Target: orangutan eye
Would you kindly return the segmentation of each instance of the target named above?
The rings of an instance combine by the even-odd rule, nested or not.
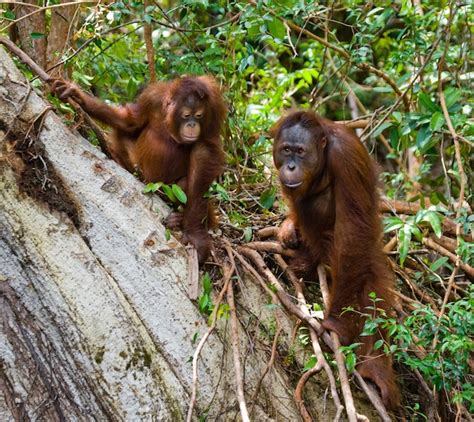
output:
[[[191,109],[187,107],[183,107],[181,110],[181,117],[184,119],[188,119],[190,118],[192,114],[192,110]]]
[[[299,155],[303,155],[305,151],[304,148],[300,148],[302,147],[298,148],[297,153]]]
[[[283,148],[283,151],[288,154],[289,152],[290,154],[290,147],[286,146]]]
[[[201,112],[199,112],[195,114],[195,118],[200,119],[203,117],[203,113]]]

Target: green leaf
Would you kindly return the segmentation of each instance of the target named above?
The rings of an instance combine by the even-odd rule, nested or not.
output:
[[[170,200],[173,202],[177,202],[177,200],[175,196],[171,187],[165,184],[162,185],[162,190],[163,192],[168,198]]]
[[[392,113],[392,117],[394,118],[397,123],[401,123],[403,118],[402,114],[403,113],[396,111]]]
[[[15,14],[10,10],[5,10],[3,13],[3,17],[10,20],[15,20],[16,18]]]
[[[346,355],[345,360],[346,366],[348,371],[351,372],[354,370],[356,363],[356,357],[355,353],[350,353]]]
[[[382,93],[389,93],[393,92],[393,89],[390,87],[389,87],[378,86],[373,88],[373,92]]]
[[[440,203],[440,202],[447,206],[449,203],[449,202],[445,196],[440,192],[432,192],[430,196],[430,202],[434,205],[436,205]]]
[[[303,370],[305,372],[311,369],[315,366],[317,362],[317,359],[314,355],[309,358],[304,367]]]
[[[420,103],[427,111],[434,112],[439,111],[439,107],[432,101],[429,95],[423,92],[420,92],[419,96],[418,94],[418,99]]]
[[[376,341],[373,347],[375,351],[379,349],[383,346],[384,342],[384,340],[382,339],[380,339]]]
[[[30,35],[32,39],[40,39],[45,37],[44,33],[35,32],[31,32]]]
[[[443,114],[441,112],[437,112],[433,114],[433,115],[430,122],[430,126],[429,126],[432,132],[438,131],[438,130],[442,128],[445,122]]]
[[[153,19],[151,15],[147,14],[145,14],[144,17],[144,21],[148,24],[150,24],[151,23]]]
[[[393,122],[388,121],[390,122],[385,122],[383,123],[377,128],[373,134],[374,137],[376,137],[380,135],[384,130],[392,126],[393,124]]]
[[[187,202],[187,197],[185,193],[179,185],[173,184],[172,187],[172,191],[175,196],[178,200],[180,202],[183,204],[186,204]]]
[[[384,231],[384,233],[388,233],[388,232],[396,230],[402,227],[405,223],[398,217],[389,217],[384,219],[385,226]]]
[[[209,297],[206,293],[199,298],[198,307],[199,305],[199,310],[204,313],[207,311],[207,307],[209,304]]]
[[[449,259],[448,257],[443,257],[438,259],[430,265],[430,269],[434,272],[435,272],[447,263]]]
[[[461,91],[453,87],[448,87],[444,92],[445,99],[447,108],[451,108],[460,99],[461,95]]]
[[[434,211],[430,210],[421,210],[417,215],[415,220],[417,223],[422,222],[426,222],[430,223],[431,227],[432,227],[435,234],[439,239],[442,234],[442,226],[441,219],[438,213]]]
[[[412,226],[408,224],[405,224],[402,230],[399,231],[399,254],[400,254],[399,258],[401,266],[403,266],[404,261],[405,261],[408,254],[411,239],[412,233]]]
[[[300,73],[304,80],[310,85],[312,84],[312,77],[311,72],[304,70],[303,69]]]
[[[275,18],[273,18],[273,19],[267,22],[267,26],[270,33],[273,37],[277,38],[282,39],[286,36],[286,32],[285,28],[283,24],[279,19]]]
[[[157,191],[162,185],[161,181],[157,183],[149,183],[146,185],[145,186],[143,190],[143,193],[152,193]]]
[[[212,282],[208,273],[207,272],[203,275],[202,280],[204,293],[208,294],[209,293],[211,292],[212,288]]]
[[[165,240],[168,241],[171,239],[171,231],[167,228],[165,231]]]
[[[275,201],[275,188],[271,187],[273,188],[268,189],[261,194],[260,199],[260,204],[263,208],[268,209],[272,208],[273,204]]]
[[[229,201],[230,199],[229,195],[227,191],[223,186],[218,183],[214,183],[213,187],[220,198],[225,201]]]
[[[432,134],[432,133],[428,126],[426,125],[427,126],[422,126],[419,130],[417,134],[416,141],[417,148],[419,149],[420,153],[424,153],[431,145],[429,142],[431,138]]]

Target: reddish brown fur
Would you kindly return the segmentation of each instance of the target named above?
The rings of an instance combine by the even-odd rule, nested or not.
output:
[[[393,277],[382,249],[380,219],[378,213],[377,175],[374,164],[360,140],[347,128],[324,119],[311,112],[295,112],[279,120],[274,129],[274,154],[276,165],[278,160],[278,150],[283,129],[299,124],[311,131],[311,142],[317,142],[318,166],[313,175],[303,174],[310,187],[303,192],[281,186],[289,206],[289,214],[282,226],[279,237],[286,246],[293,246],[301,241],[300,254],[295,263],[296,269],[310,269],[314,277],[316,266],[320,263],[330,264],[331,270],[330,302],[323,325],[327,329],[337,332],[343,344],[349,344],[355,341],[363,343],[359,351],[359,370],[362,376],[374,381],[380,389],[385,404],[393,408],[398,405],[398,392],[390,358],[379,350],[373,350],[373,344],[381,337],[385,338],[385,333],[367,337],[359,337],[365,321],[358,314],[372,312],[365,308],[373,305],[368,296],[371,291],[385,301],[377,303],[377,307],[383,308],[390,314],[394,300],[392,292]],[[347,307],[352,307],[356,312],[340,313]]]
[[[63,80],[58,80],[53,83],[52,90],[62,101],[71,98],[78,102],[87,113],[113,128],[113,133],[108,144],[112,158],[132,173],[137,171],[145,182],[178,183],[186,192],[188,199],[182,220],[184,242],[190,242],[197,248],[200,262],[208,256],[210,247],[210,240],[207,229],[209,217],[213,217],[213,211],[208,206],[208,201],[203,197],[210,185],[223,170],[224,154],[220,137],[220,132],[225,116],[226,110],[221,93],[214,79],[208,76],[178,78],[169,82],[161,82],[150,84],[138,97],[135,103],[119,107],[111,107],[96,98],[85,93],[78,86]],[[201,122],[201,132],[197,141],[191,144],[180,142],[179,127],[179,115],[185,99],[191,95],[198,96],[204,104],[204,115]],[[174,218],[173,223],[181,220]]]

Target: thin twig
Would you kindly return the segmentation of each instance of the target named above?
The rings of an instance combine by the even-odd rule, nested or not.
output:
[[[197,392],[197,379],[198,381],[197,363],[200,353],[204,345],[208,338],[214,330],[216,326],[217,321],[217,317],[218,311],[224,295],[227,291],[228,286],[230,283],[231,277],[235,270],[235,267],[231,265],[232,266],[224,266],[224,284],[222,289],[218,297],[211,316],[211,324],[208,330],[203,337],[199,343],[197,347],[193,356],[193,378],[192,391],[191,398],[186,420],[188,422],[192,422],[192,417],[193,411],[195,404]]]
[[[433,44],[431,49],[429,53],[426,57],[424,62],[420,68],[410,82],[403,93],[389,109],[385,113],[376,125],[372,128],[370,132],[362,137],[362,140],[369,138],[383,123],[399,105],[403,99],[406,109],[406,95],[422,73],[427,65],[430,61],[440,42],[443,36],[443,32],[440,30],[437,38]],[[450,27],[452,19],[448,22],[447,26]]]
[[[244,394],[244,385],[240,357],[240,353],[238,329],[238,321],[236,313],[236,308],[234,299],[233,286],[232,282],[229,282],[227,289],[227,299],[229,306],[231,322],[231,335],[232,343],[236,385],[237,389],[237,395],[241,416],[243,422],[250,422]]]
[[[46,6],[42,6],[34,8],[35,10],[25,15],[24,15],[17,19],[11,21],[4,27],[0,29],[0,33],[4,32],[13,25],[14,25],[21,21],[30,17],[31,16],[49,9],[59,8],[63,7],[72,6],[76,6],[82,4],[95,4],[99,1],[77,0],[71,2],[56,4],[50,4]],[[32,5],[32,4],[20,3],[29,7],[31,6],[36,7]],[[1,4],[5,2],[0,2]],[[10,2],[6,2],[7,4]]]
[[[276,324],[276,330],[272,346],[272,350],[270,359],[268,363],[263,371],[257,384],[253,395],[252,402],[251,415],[253,413],[261,385],[266,375],[272,366],[273,366],[276,355],[279,335],[282,329],[280,320],[277,313],[275,314]],[[224,243],[224,246],[233,266],[235,267],[234,254],[238,257],[241,262],[245,265],[247,264],[241,255],[233,249],[231,244],[227,239],[223,239]],[[271,293],[272,304],[278,305],[279,303],[278,299],[274,293],[269,290]],[[258,275],[256,272],[256,277],[264,286],[265,284]]]
[[[323,328],[319,322],[315,319],[301,311],[292,301],[288,294],[275,276],[266,265],[263,259],[257,251],[242,246],[237,249],[238,251],[251,260],[255,265],[257,269],[256,271],[252,266],[247,263],[247,267],[252,274],[255,274],[257,270],[267,278],[268,282],[273,286],[280,301],[288,312],[307,324],[310,329],[315,331],[318,335],[333,352],[335,351],[335,346],[331,337]],[[377,406],[376,393],[368,391],[368,396],[369,399],[377,410]],[[271,292],[271,290],[262,281],[265,290]],[[358,374],[358,370],[354,370],[354,374]],[[387,414],[385,410],[385,415]]]

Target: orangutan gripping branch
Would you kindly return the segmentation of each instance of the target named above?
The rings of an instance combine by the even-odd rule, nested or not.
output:
[[[296,271],[315,274],[319,263],[329,264],[331,268],[330,304],[325,314],[324,327],[337,333],[345,346],[355,341],[363,343],[359,350],[359,371],[362,376],[374,381],[381,391],[382,397],[387,406],[394,407],[398,404],[398,392],[390,358],[381,351],[372,349],[375,341],[386,336],[383,332],[367,337],[359,337],[366,319],[362,314],[372,313],[374,304],[368,296],[372,291],[382,300],[375,305],[390,313],[394,299],[390,290],[393,285],[393,278],[382,250],[380,221],[378,213],[377,175],[374,165],[361,141],[347,128],[321,118],[312,112],[297,111],[282,118],[273,129],[274,139],[273,155],[284,195],[289,205],[289,215],[280,228],[279,237],[285,247],[299,247],[299,253],[292,263]],[[350,306],[354,311],[342,312]]]
[[[52,83],[52,92],[64,101],[70,98],[77,102],[88,114],[113,128],[113,133],[108,143],[109,151],[113,159],[131,172],[137,171],[145,182],[159,182],[179,184],[187,194],[188,200],[182,218],[173,214],[169,220],[172,225],[183,225],[183,243],[190,242],[197,248],[200,263],[205,260],[210,250],[210,240],[207,230],[208,225],[212,222],[213,212],[204,196],[210,185],[222,171],[224,162],[224,154],[220,137],[220,130],[225,118],[226,110],[221,93],[214,79],[207,76],[179,78],[169,82],[162,82],[151,84],[139,95],[135,103],[119,107],[112,107],[85,93],[77,85],[61,79]]]

